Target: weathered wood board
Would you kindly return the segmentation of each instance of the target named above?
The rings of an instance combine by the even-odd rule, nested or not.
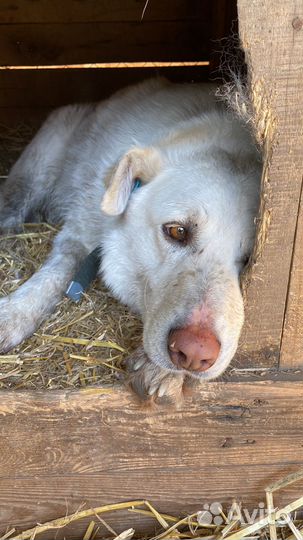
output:
[[[291,269],[287,303],[281,351],[281,355],[280,366],[284,368],[292,368],[303,365],[303,199],[301,194],[300,207],[297,224],[295,242]],[[302,131],[301,140],[303,149],[303,106],[301,111],[302,119]],[[302,185],[303,183],[303,158],[302,160]]]
[[[303,78],[303,31],[296,28],[296,20],[303,17],[302,5],[294,0],[268,0],[267,2],[238,0],[239,24],[240,36],[251,71],[253,96],[258,119],[259,132],[267,138],[267,150],[264,160],[264,171],[262,201],[263,205],[263,213],[261,217],[260,242],[256,252],[256,259],[246,297],[246,321],[241,341],[242,345],[242,355],[247,365],[252,363],[252,355],[258,365],[273,365],[278,363],[288,288],[289,274],[291,264],[297,221],[302,178],[302,120],[303,98],[302,90]]]
[[[74,64],[101,62],[154,61],[171,61],[177,57],[179,61],[207,59],[208,52],[209,28],[207,21],[146,21],[139,22],[83,23],[64,24],[66,23],[47,24],[1,25],[0,42],[0,65],[25,65]],[[175,48],[178,42],[178,54]],[[198,37],[200,37],[200,42],[198,47]]]
[[[145,410],[132,400],[125,389],[95,389],[84,392],[1,392],[0,397],[0,517],[0,533],[4,532],[8,526],[25,527],[75,511],[83,502],[88,507],[134,499],[148,499],[162,511],[176,514],[191,513],[212,502],[230,502],[235,497],[242,499],[244,507],[253,508],[264,500],[264,488],[273,481],[303,466],[302,412],[303,404],[303,382],[274,382],[251,383],[211,383],[203,387],[200,393],[186,402],[181,410],[162,408]],[[135,515],[126,512],[105,518],[118,532],[133,524]],[[275,502],[282,504],[302,494],[302,481],[277,494]],[[154,530],[155,522],[141,517],[135,520],[138,533]],[[79,539],[85,527],[84,523],[70,526],[68,539]],[[57,538],[67,537],[67,532],[60,531]]]

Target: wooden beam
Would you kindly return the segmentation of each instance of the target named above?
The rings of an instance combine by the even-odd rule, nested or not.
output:
[[[264,500],[264,488],[270,483],[291,472],[297,471],[303,464],[302,430],[303,382],[267,382],[249,383],[208,383],[195,397],[188,399],[181,410],[158,407],[152,410],[145,410],[134,401],[125,389],[95,389],[73,392],[0,392],[0,453],[0,534],[5,532],[7,527],[25,528],[76,510],[83,502],[88,507],[134,499],[148,499],[161,511],[181,515],[201,509],[212,502],[231,503],[234,497],[242,499],[244,507],[252,509]],[[153,531],[156,526],[149,518],[134,519],[133,513],[125,512],[104,517],[118,532],[135,524],[139,534]],[[301,495],[302,481],[275,495],[275,504],[283,504]],[[87,521],[60,532],[58,538],[80,539]]]
[[[241,341],[242,345],[240,359],[245,365],[254,363],[269,366],[278,363],[292,254],[296,228],[302,177],[302,137],[303,31],[296,26],[296,21],[302,19],[302,9],[296,0],[269,0],[265,2],[258,0],[238,0],[239,26],[241,40],[250,69],[253,99],[256,111],[257,125],[260,137],[266,139],[265,149],[262,202],[262,212],[259,223],[259,243],[255,252],[255,262],[246,292],[246,322]]]

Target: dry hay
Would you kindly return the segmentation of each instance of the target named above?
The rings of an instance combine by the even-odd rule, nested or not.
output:
[[[142,334],[141,323],[121,305],[113,299],[108,291],[96,281],[81,302],[77,304],[66,298],[61,301],[56,310],[37,331],[32,337],[6,355],[0,355],[0,388],[21,389],[37,389],[42,388],[55,389],[85,386],[95,384],[113,384],[124,372],[123,361],[128,353],[138,345]],[[0,236],[0,295],[8,294],[18,287],[40,267],[49,252],[56,229],[48,224],[30,224],[23,226],[21,233]]]
[[[107,513],[126,511],[154,518],[158,531],[156,535],[145,535],[146,540],[184,539],[211,540],[302,540],[303,522],[299,517],[303,506],[303,496],[280,508],[274,506],[274,493],[303,478],[302,470],[287,476],[264,489],[266,502],[264,515],[248,523],[243,523],[241,504],[234,501],[228,512],[220,508],[221,524],[210,523],[205,517],[206,512],[202,510],[185,517],[177,517],[161,513],[153,507],[151,503],[145,500],[138,500],[107,505],[89,509],[81,509],[72,514],[41,524],[17,534],[15,528],[9,529],[1,536],[0,540],[31,540],[39,538],[39,534],[65,528],[72,523],[79,522],[83,519],[91,519],[82,540],[92,540],[96,537],[100,538],[100,525],[108,531],[106,538],[113,540],[129,540],[137,535],[135,529],[130,528],[119,534],[106,522],[103,516]]]

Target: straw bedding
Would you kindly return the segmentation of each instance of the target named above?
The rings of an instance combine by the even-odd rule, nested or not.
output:
[[[56,310],[30,339],[6,355],[0,355],[0,388],[21,389],[56,389],[100,384],[111,385],[124,376],[123,362],[129,352],[139,344],[142,333],[141,323],[124,307],[114,300],[106,289],[100,283],[95,282],[83,300],[78,305],[64,297]],[[18,232],[13,231],[0,236],[0,294],[5,295],[17,288],[37,270],[46,258],[57,230],[48,224],[27,224]],[[4,180],[9,169],[33,134],[33,130],[29,126],[21,125],[13,130],[0,125],[0,175]]]

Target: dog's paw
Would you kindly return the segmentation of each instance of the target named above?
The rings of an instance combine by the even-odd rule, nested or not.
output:
[[[26,338],[34,332],[36,327],[35,321],[30,317],[25,314],[25,310],[19,304],[19,302],[14,302],[10,295],[0,299],[0,353],[6,353],[21,343]]]
[[[127,361],[127,367],[129,372],[128,383],[137,395],[143,400],[157,401],[160,399],[176,404],[181,404],[183,401],[187,378],[185,374],[173,372],[156,365],[150,361],[142,348],[139,348]]]

